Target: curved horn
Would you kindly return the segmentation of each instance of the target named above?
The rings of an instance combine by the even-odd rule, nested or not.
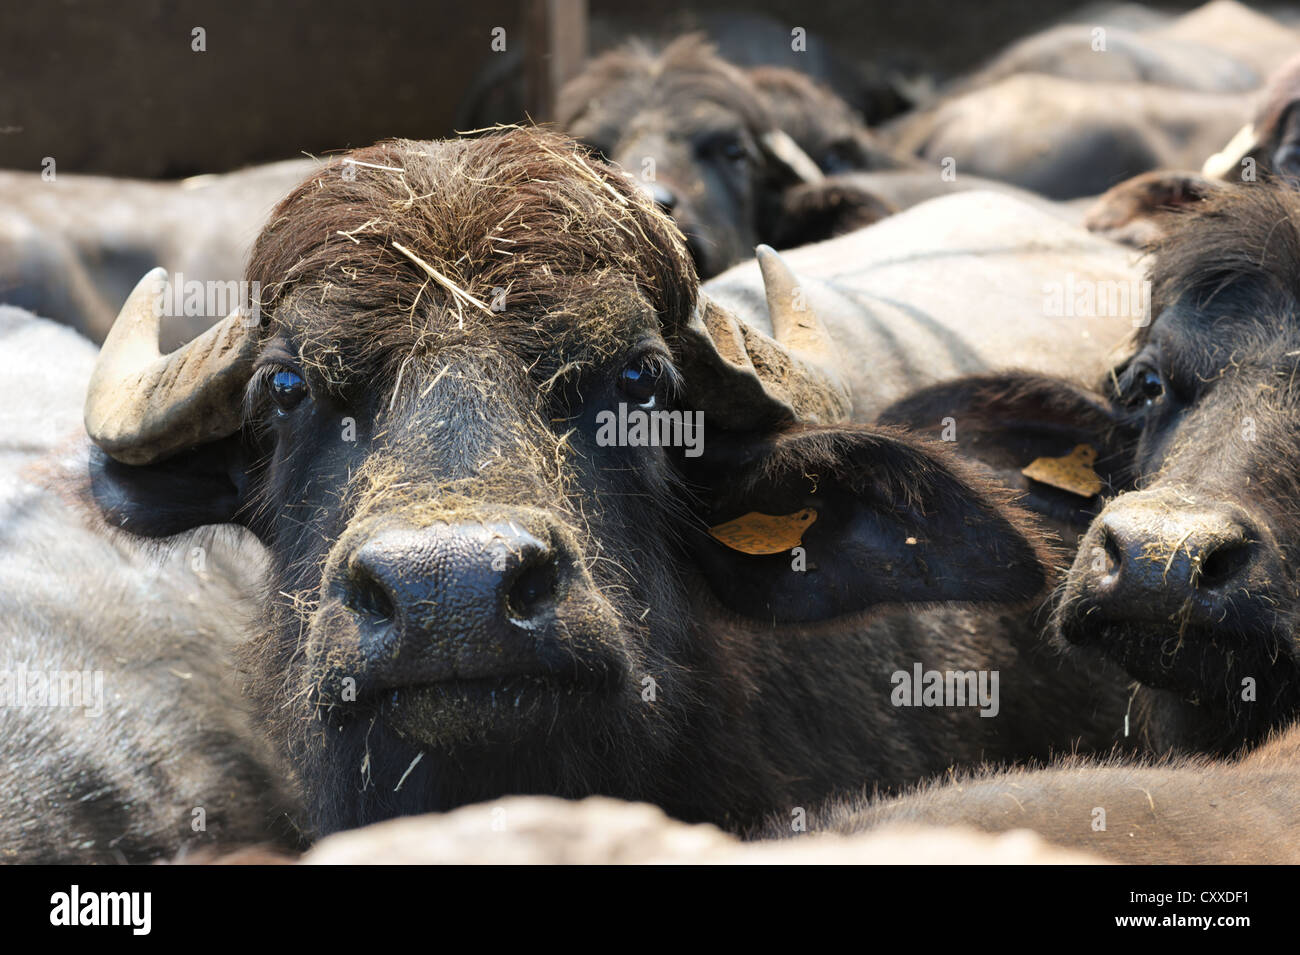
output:
[[[116,460],[133,465],[152,463],[178,451],[230,435],[240,428],[243,391],[250,375],[257,344],[256,325],[238,310],[180,349],[165,356],[158,349],[161,309],[156,307],[167,288],[166,272],[160,267],[149,272],[135,287],[107,336],[90,379],[84,413],[85,426],[92,441]]]
[[[834,344],[825,326],[802,301],[802,294],[798,280],[785,262],[774,249],[766,245],[758,245],[755,251],[764,284],[765,296],[775,340],[795,352],[821,365],[834,363]]]
[[[701,294],[699,306],[681,335],[681,359],[690,398],[724,429],[742,430],[777,428],[793,423],[828,424],[848,419],[852,408],[851,392],[838,369],[833,340],[822,322],[802,300],[798,281],[778,254],[767,245],[756,248],[774,335],[769,337]]]
[[[824,175],[813,159],[786,133],[780,130],[771,130],[760,137],[761,143],[768,153],[784,164],[799,181],[806,183],[818,182],[824,180]]]
[[[1208,178],[1226,180],[1240,175],[1242,161],[1262,144],[1253,123],[1246,123],[1220,151],[1212,155],[1204,162],[1201,173]]]

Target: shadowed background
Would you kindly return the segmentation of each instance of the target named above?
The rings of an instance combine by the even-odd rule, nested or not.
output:
[[[10,0],[0,14],[0,167],[39,171],[43,157],[55,157],[58,171],[166,178],[228,170],[244,165],[364,145],[385,137],[435,138],[483,124],[521,120],[528,103],[525,54],[542,0],[476,0],[472,4],[386,0],[292,0],[263,5],[153,0],[109,4],[63,0],[23,4]],[[738,62],[794,66],[829,83],[875,123],[901,108],[898,81],[947,77],[980,63],[1011,41],[1065,16],[1086,22],[1092,6],[1049,0],[918,0],[862,3],[755,0],[742,7],[726,0],[668,0],[654,4],[589,0],[588,50],[596,53],[631,36],[666,37],[701,28],[720,42],[724,55]],[[798,25],[809,31],[806,53],[792,53],[789,30]],[[206,30],[206,53],[191,50],[194,27]],[[505,28],[506,52],[492,51],[493,28]],[[1195,3],[1168,3],[1159,9],[1187,10]],[[1121,15],[1142,18],[1141,7]]]

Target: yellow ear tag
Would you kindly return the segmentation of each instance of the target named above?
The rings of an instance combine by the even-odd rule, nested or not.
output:
[[[788,515],[769,515],[756,512],[750,512],[732,520],[710,528],[709,532],[715,539],[735,550],[752,555],[769,555],[785,552],[800,544],[804,530],[817,519],[817,512],[810,507]]]
[[[1092,467],[1097,457],[1097,452],[1090,445],[1077,445],[1068,455],[1054,458],[1040,457],[1021,470],[1025,476],[1053,487],[1084,497],[1096,495],[1102,489],[1103,483]]]

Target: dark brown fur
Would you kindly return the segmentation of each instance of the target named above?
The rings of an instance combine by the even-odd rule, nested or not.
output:
[[[601,298],[603,286],[635,277],[635,293],[654,314],[687,316],[695,305],[696,285],[672,222],[648,207],[627,176],[573,153],[560,138],[522,130],[489,140],[454,140],[430,146],[407,141],[382,144],[350,154],[356,178],[344,178],[349,166],[337,162],[293,191],[279,206],[254,247],[246,276],[261,283],[263,310],[274,313],[286,300],[324,304],[312,310],[290,303],[296,321],[311,320],[306,337],[325,346],[322,372],[339,388],[380,378],[395,381],[399,365],[410,355],[455,344],[460,330],[440,329],[435,339],[423,323],[394,323],[393,314],[409,310],[427,320],[447,310],[458,312],[455,300],[394,245],[400,243],[480,301],[491,302],[494,289],[503,289],[508,307],[492,316],[492,333],[532,350],[547,342],[547,331],[570,323],[576,303]],[[595,338],[586,344],[598,350],[611,344]]]

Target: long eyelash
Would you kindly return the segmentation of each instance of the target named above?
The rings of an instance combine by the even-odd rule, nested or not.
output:
[[[245,425],[260,421],[262,411],[269,398],[270,379],[276,373],[287,366],[272,364],[265,364],[254,371],[245,389],[242,406],[242,414]]]
[[[642,359],[644,366],[662,382],[666,391],[666,397],[676,399],[682,391],[684,383],[681,373],[667,357],[653,352]]]

